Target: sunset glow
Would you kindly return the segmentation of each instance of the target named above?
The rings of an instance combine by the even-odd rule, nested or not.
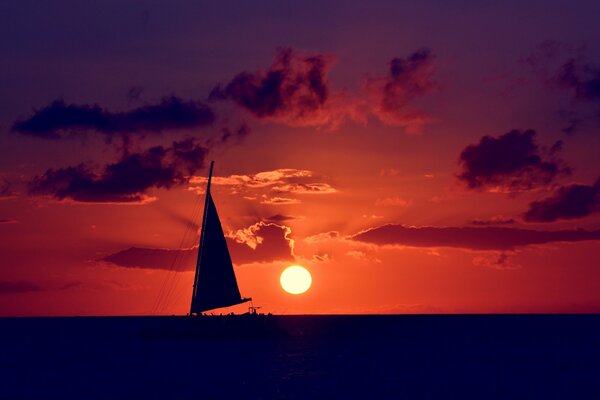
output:
[[[12,2],[3,5],[2,46],[0,111],[0,315],[185,315],[190,309],[210,161],[215,160],[211,190],[240,292],[264,312],[293,314],[436,313],[600,313],[600,169],[600,81],[599,2],[537,4],[473,2],[463,7],[444,2],[326,2],[313,9],[298,2],[219,3],[193,2],[173,6],[168,3],[102,2],[76,7],[38,3],[33,13],[26,3]],[[292,296],[277,284],[282,271],[293,264],[308,267],[315,284],[301,296]],[[245,303],[233,311],[246,312]]]

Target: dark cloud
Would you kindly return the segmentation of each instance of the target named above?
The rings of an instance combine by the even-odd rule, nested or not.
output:
[[[217,85],[211,92],[209,98],[213,100],[223,100],[228,99],[260,118],[271,118],[292,124],[303,125],[320,125],[327,122],[323,120],[329,118],[320,114],[324,110],[330,94],[328,86],[327,76],[332,60],[324,55],[301,56],[289,48],[278,49],[272,65],[265,71],[253,72],[243,72],[234,77],[229,83]]]
[[[530,203],[528,211],[524,213],[523,217],[525,221],[534,222],[552,222],[561,219],[570,219],[581,218],[600,211],[600,178],[592,185],[585,185],[575,184],[562,187],[556,190],[553,196],[542,200]]]
[[[415,247],[449,247],[479,250],[511,250],[518,247],[556,242],[572,242],[592,240],[600,240],[600,230],[588,231],[580,229],[574,230],[545,231],[511,228],[489,227],[410,227],[399,225],[385,225],[364,231],[352,236],[352,240],[380,245],[393,245]]]
[[[386,124],[416,128],[424,123],[426,119],[421,113],[406,108],[414,99],[439,88],[439,84],[433,79],[435,58],[429,49],[422,48],[404,58],[396,57],[389,62],[389,72],[387,76],[380,78],[375,78],[367,80],[367,89],[372,101],[371,112]]]
[[[260,222],[247,228],[235,232],[232,237],[228,237],[227,241],[233,263],[237,265],[270,262],[280,260],[294,260],[293,241],[289,236],[292,231],[287,227],[271,223]],[[160,269],[180,271],[194,271],[197,255],[197,247],[182,250],[162,249],[132,247],[108,256],[101,260],[120,266],[134,268]]]
[[[74,281],[69,281],[58,286],[55,285],[54,290],[86,290],[105,291],[110,290],[114,291],[129,290],[133,288],[132,286],[126,283],[121,282],[114,280],[102,280],[86,281],[72,280]]]
[[[250,129],[247,124],[243,123],[236,129],[232,130],[228,128],[224,128],[221,130],[220,143],[223,144],[233,142],[237,142],[244,138],[250,133]]]
[[[47,170],[43,175],[35,177],[29,184],[29,193],[33,195],[50,195],[58,199],[70,199],[81,202],[141,202],[147,199],[146,192],[153,188],[167,188],[188,182],[190,176],[203,167],[207,149],[197,144],[191,138],[173,143],[171,147],[156,146],[140,153],[125,154],[118,162],[104,166],[100,172],[95,172],[89,167],[83,164],[71,167]]]
[[[273,62],[269,68],[256,72],[243,72],[234,77],[231,81],[217,85],[210,93],[209,100],[230,100],[250,112],[259,119],[267,119],[293,126],[306,126],[336,128],[347,119],[363,124],[367,124],[369,116],[374,116],[386,125],[401,126],[411,130],[418,130],[427,120],[423,113],[409,107],[409,103],[440,86],[433,78],[435,58],[428,49],[421,49],[404,58],[395,58],[390,61],[389,73],[381,77],[371,77],[365,80],[362,90],[359,94],[333,89],[327,77],[333,63],[333,57],[321,54],[303,55],[289,48],[278,49]]]
[[[467,146],[460,155],[459,161],[464,171],[457,177],[472,189],[483,188],[500,188],[508,190],[523,190],[549,184],[559,175],[569,173],[569,169],[562,166],[560,161],[552,158],[553,154],[560,150],[561,142],[557,142],[547,153],[547,159],[543,158],[543,151],[535,142],[536,131],[530,129],[525,131],[513,130],[499,137],[483,136],[479,143]]]
[[[47,282],[42,285],[29,281],[19,280],[17,281],[0,281],[0,295],[5,294],[12,294],[32,292],[40,292],[57,291],[78,289],[109,290],[125,290],[131,288],[131,286],[125,283],[121,283],[113,280],[95,281],[86,282],[78,281],[56,282]]]
[[[12,187],[11,183],[7,180],[3,178],[0,178],[0,198],[5,197],[12,197],[14,194],[10,187]]]
[[[181,271],[193,271],[197,255],[197,248],[179,250],[165,249],[147,248],[131,247],[103,258],[102,261],[125,267],[132,268],[159,269]]]
[[[143,133],[155,133],[169,130],[188,129],[209,125],[214,122],[215,116],[211,108],[200,102],[186,101],[174,96],[163,98],[158,104],[141,106],[125,112],[111,112],[97,105],[83,105],[67,104],[61,100],[54,101],[44,108],[34,111],[33,115],[26,119],[15,122],[12,128],[16,132],[46,139],[59,139],[64,133],[74,131],[96,131],[109,137],[116,134]]]
[[[494,269],[501,270],[510,270],[519,269],[520,265],[514,263],[509,256],[508,252],[491,252],[488,254],[478,256],[473,259],[473,264],[477,266]]]
[[[575,98],[588,101],[600,101],[600,68],[588,63],[580,57],[578,58],[570,58],[561,66],[555,78],[557,83],[562,86],[571,89]]]
[[[515,224],[516,220],[512,218],[507,218],[496,216],[498,217],[493,217],[489,219],[475,219],[469,222],[473,225],[481,226],[498,225],[508,225]]]
[[[128,90],[127,95],[127,97],[130,102],[139,101],[141,98],[144,88],[143,88],[139,86],[133,86]]]
[[[568,92],[573,100],[570,104],[558,110],[557,114],[565,124],[561,131],[569,135],[573,134],[587,124],[589,120],[598,119],[599,113],[592,109],[600,103],[600,68],[589,61],[585,47],[579,47],[556,41],[545,41],[535,48],[529,57],[525,58],[524,62],[529,66],[537,77],[541,79],[544,84],[552,88],[561,88]],[[581,103],[586,103],[593,105],[591,109]]]
[[[558,110],[558,115],[563,121],[564,119],[565,124],[561,131],[567,135],[572,135],[584,125],[584,121],[575,111],[571,110],[563,110]]]
[[[267,221],[279,223],[291,220],[297,219],[299,217],[289,215],[277,214],[276,214],[266,218]]]
[[[36,284],[26,281],[0,281],[0,294],[20,293],[29,292],[40,291],[44,289]]]

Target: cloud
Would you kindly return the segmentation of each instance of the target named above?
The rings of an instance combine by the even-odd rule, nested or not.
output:
[[[245,264],[257,262],[269,262],[279,260],[293,260],[294,256],[294,240],[290,238],[291,233],[291,229],[284,225],[279,225],[275,223],[267,223],[262,221],[250,226],[232,233],[230,236],[235,242],[228,244],[235,263],[240,264]]]
[[[507,218],[500,216],[495,216],[489,219],[476,219],[469,221],[473,225],[481,226],[498,225],[506,225],[515,224],[516,220],[512,218]]]
[[[38,285],[31,282],[25,281],[19,280],[21,281],[0,281],[0,294],[9,294],[31,292],[40,291],[44,289]]]
[[[594,107],[600,104],[600,67],[590,62],[586,54],[585,46],[573,46],[566,43],[548,40],[536,47],[530,56],[523,60],[529,66],[537,77],[541,79],[542,83],[551,88],[559,88],[565,90],[573,100],[570,104],[561,106],[557,113],[558,117],[566,124],[561,130],[569,136],[587,124],[588,120],[597,119],[599,114]],[[584,104],[591,105],[591,109]]]
[[[332,56],[321,54],[302,54],[289,48],[277,49],[274,60],[268,69],[255,72],[242,72],[226,83],[218,84],[211,92],[209,100],[230,100],[259,119],[263,119],[294,126],[324,127],[334,129],[340,126],[344,121],[349,120],[363,124],[367,123],[369,115],[373,115],[386,125],[403,127],[410,131],[416,131],[429,120],[424,114],[411,108],[409,104],[416,99],[438,88],[438,84],[433,78],[434,57],[428,49],[420,49],[405,58],[396,57],[391,60],[388,74],[382,77],[370,77],[365,80],[359,93],[351,93],[333,88],[327,76],[335,60]]]
[[[294,184],[287,184],[279,186],[274,186],[272,189],[273,192],[289,193],[298,194],[328,194],[337,192],[337,190],[330,185],[326,183],[296,183]]]
[[[472,261],[473,265],[481,267],[499,270],[513,270],[521,268],[521,266],[514,263],[509,257],[508,253],[504,252],[493,252],[492,254],[488,254],[480,256],[474,257]]]
[[[270,197],[264,196],[261,200],[262,205],[263,204],[278,205],[283,205],[300,204],[301,202],[300,200],[291,198],[281,197]]]
[[[77,289],[91,289],[104,291],[105,290],[126,290],[131,288],[131,286],[125,283],[121,283],[113,280],[109,280],[88,282],[77,281],[57,282],[47,282],[42,285],[30,281],[20,280],[15,281],[0,281],[0,295],[5,294],[15,294],[33,292],[38,292],[57,291]]]
[[[523,215],[524,221],[535,222],[552,222],[561,219],[570,219],[581,218],[600,211],[600,178],[592,185],[586,185],[576,184],[565,186],[558,188],[552,196],[548,198],[530,203],[529,208]]]
[[[244,138],[250,133],[250,129],[247,124],[243,123],[236,129],[232,130],[226,127],[221,130],[221,135],[219,139],[221,144],[233,142],[238,142]]]
[[[15,193],[12,190],[12,186],[10,182],[6,179],[2,178],[0,178],[0,199],[5,199],[14,197]]]
[[[149,189],[158,188],[166,188],[187,183],[190,176],[203,167],[207,149],[195,143],[193,139],[173,142],[171,147],[156,146],[140,153],[125,154],[118,162],[106,165],[98,172],[93,171],[90,167],[84,164],[63,168],[47,170],[43,175],[35,177],[29,184],[29,195],[49,195],[60,200],[69,199],[79,202],[108,203],[138,203],[150,200],[146,193]]]
[[[272,223],[258,222],[258,223],[231,233],[226,239],[233,263],[239,265],[254,263],[265,263],[280,260],[294,260],[294,242],[291,238],[291,229],[286,226]],[[197,255],[197,245],[195,247],[181,250],[133,247],[104,257],[102,261],[129,268],[159,269],[181,271],[194,271]]]
[[[283,222],[300,218],[301,217],[290,215],[276,214],[266,218],[266,221],[279,223]]]
[[[361,261],[366,261],[370,262],[381,263],[382,261],[378,258],[375,256],[375,252],[371,250],[372,251],[355,250],[351,250],[347,252],[346,251],[346,255],[354,259]]]
[[[127,99],[131,102],[139,101],[141,98],[144,91],[144,88],[140,86],[132,86],[127,92]]]
[[[216,176],[212,178],[212,184],[217,185],[240,187],[262,188],[277,185],[285,184],[289,182],[297,182],[314,176],[313,171],[293,169],[277,169],[275,170],[267,171],[246,175],[232,175],[225,177],[218,177]],[[192,184],[198,184],[205,185],[207,181],[207,177],[193,177],[190,182]]]
[[[261,195],[261,203],[277,205],[286,204],[298,204],[302,201],[291,196],[295,195],[318,194],[334,194],[338,190],[328,183],[320,181],[326,178],[320,177],[312,171],[294,169],[278,169],[245,175],[233,175],[222,177],[212,177],[212,184],[219,186],[225,186],[230,188],[232,193],[241,194],[245,197],[255,199],[257,193]],[[206,177],[195,176],[190,181],[189,191],[203,192],[207,181]],[[247,196],[250,192],[254,196]]]
[[[388,76],[368,79],[365,85],[369,101],[370,112],[387,125],[398,126],[406,128],[410,131],[418,131],[421,126],[427,122],[427,118],[421,113],[410,108],[410,104],[413,100],[439,88],[439,83],[433,79],[435,58],[429,49],[424,48],[416,51],[405,58],[397,57],[392,59],[389,64]]]
[[[594,240],[600,240],[600,230],[568,230],[546,231],[510,228],[491,227],[412,227],[390,224],[365,230],[350,237],[351,240],[379,245],[390,245],[414,247],[450,247],[477,250],[511,250],[518,247],[556,242],[572,242]]]
[[[535,142],[536,131],[530,129],[525,131],[513,130],[498,137],[483,136],[478,144],[472,144],[466,147],[460,154],[459,163],[464,171],[457,177],[472,189],[488,188],[492,190],[497,189],[512,191],[530,189],[551,183],[558,175],[570,173],[569,169],[562,166],[560,160],[556,160],[551,157],[560,150],[561,142],[557,142],[548,150],[546,159],[544,159],[544,152]]]
[[[265,118],[297,126],[315,126],[330,125],[334,123],[328,106],[330,99],[330,89],[327,75],[333,62],[333,58],[322,54],[310,55],[301,55],[290,48],[279,48],[272,63],[269,68],[263,71],[251,72],[243,72],[234,77],[229,83],[217,85],[211,92],[209,98],[213,100],[230,100],[253,114],[257,118]]]
[[[312,258],[311,256],[311,261],[315,263],[329,263],[332,259],[330,255],[326,253],[316,253],[318,254],[313,254]]]
[[[369,215],[368,214],[364,214],[363,213],[362,218],[379,219],[383,219],[384,217],[385,216],[373,214]]]
[[[308,243],[318,243],[330,240],[335,240],[340,238],[340,233],[337,231],[327,231],[329,232],[324,232],[309,236],[304,238],[304,241]]]
[[[560,68],[555,78],[557,84],[563,87],[570,89],[576,99],[595,102],[600,100],[600,68],[587,62],[581,57],[574,57],[568,59]]]
[[[410,205],[411,205],[411,201],[407,200],[404,199],[398,196],[394,196],[392,197],[380,198],[376,200],[375,205],[375,206],[392,207],[406,207]]]
[[[29,118],[16,121],[11,130],[24,134],[46,139],[59,139],[66,133],[76,131],[94,131],[110,137],[116,134],[145,133],[156,133],[171,130],[190,129],[213,124],[215,117],[214,113],[210,107],[200,102],[186,101],[174,96],[163,98],[158,104],[146,105],[123,112],[111,112],[97,105],[83,105],[67,104],[61,100],[55,100],[47,106],[34,112]]]
[[[380,171],[379,175],[383,177],[394,177],[399,175],[400,174],[400,170],[396,168],[382,168],[384,169],[380,169]]]
[[[129,248],[107,256],[101,260],[115,265],[130,268],[157,269],[180,271],[193,271],[197,256],[197,247],[189,249],[178,250],[154,248],[131,247]]]
[[[567,135],[571,135],[575,132],[583,125],[584,120],[573,111],[566,110],[562,110],[558,113],[561,118],[566,120],[566,125],[560,130]]]
[[[132,285],[114,280],[106,280],[100,281],[96,280],[87,282],[75,280],[76,281],[69,281],[61,285],[58,289],[61,290],[82,290],[111,291],[120,291],[136,289]]]

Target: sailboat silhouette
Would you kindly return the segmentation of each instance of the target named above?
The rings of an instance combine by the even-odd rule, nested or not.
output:
[[[214,161],[211,162],[205,198],[205,202],[197,260],[190,309],[190,315],[197,315],[209,310],[236,305],[253,300],[241,296],[226,241],[215,204],[212,198],[210,190]],[[256,307],[250,307],[251,311],[256,312]]]

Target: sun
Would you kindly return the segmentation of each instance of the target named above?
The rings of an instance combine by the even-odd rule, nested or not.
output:
[[[300,294],[306,292],[311,286],[312,282],[312,278],[310,272],[302,266],[295,265],[287,268],[283,271],[280,277],[280,283],[283,289],[287,292],[291,294]]]

